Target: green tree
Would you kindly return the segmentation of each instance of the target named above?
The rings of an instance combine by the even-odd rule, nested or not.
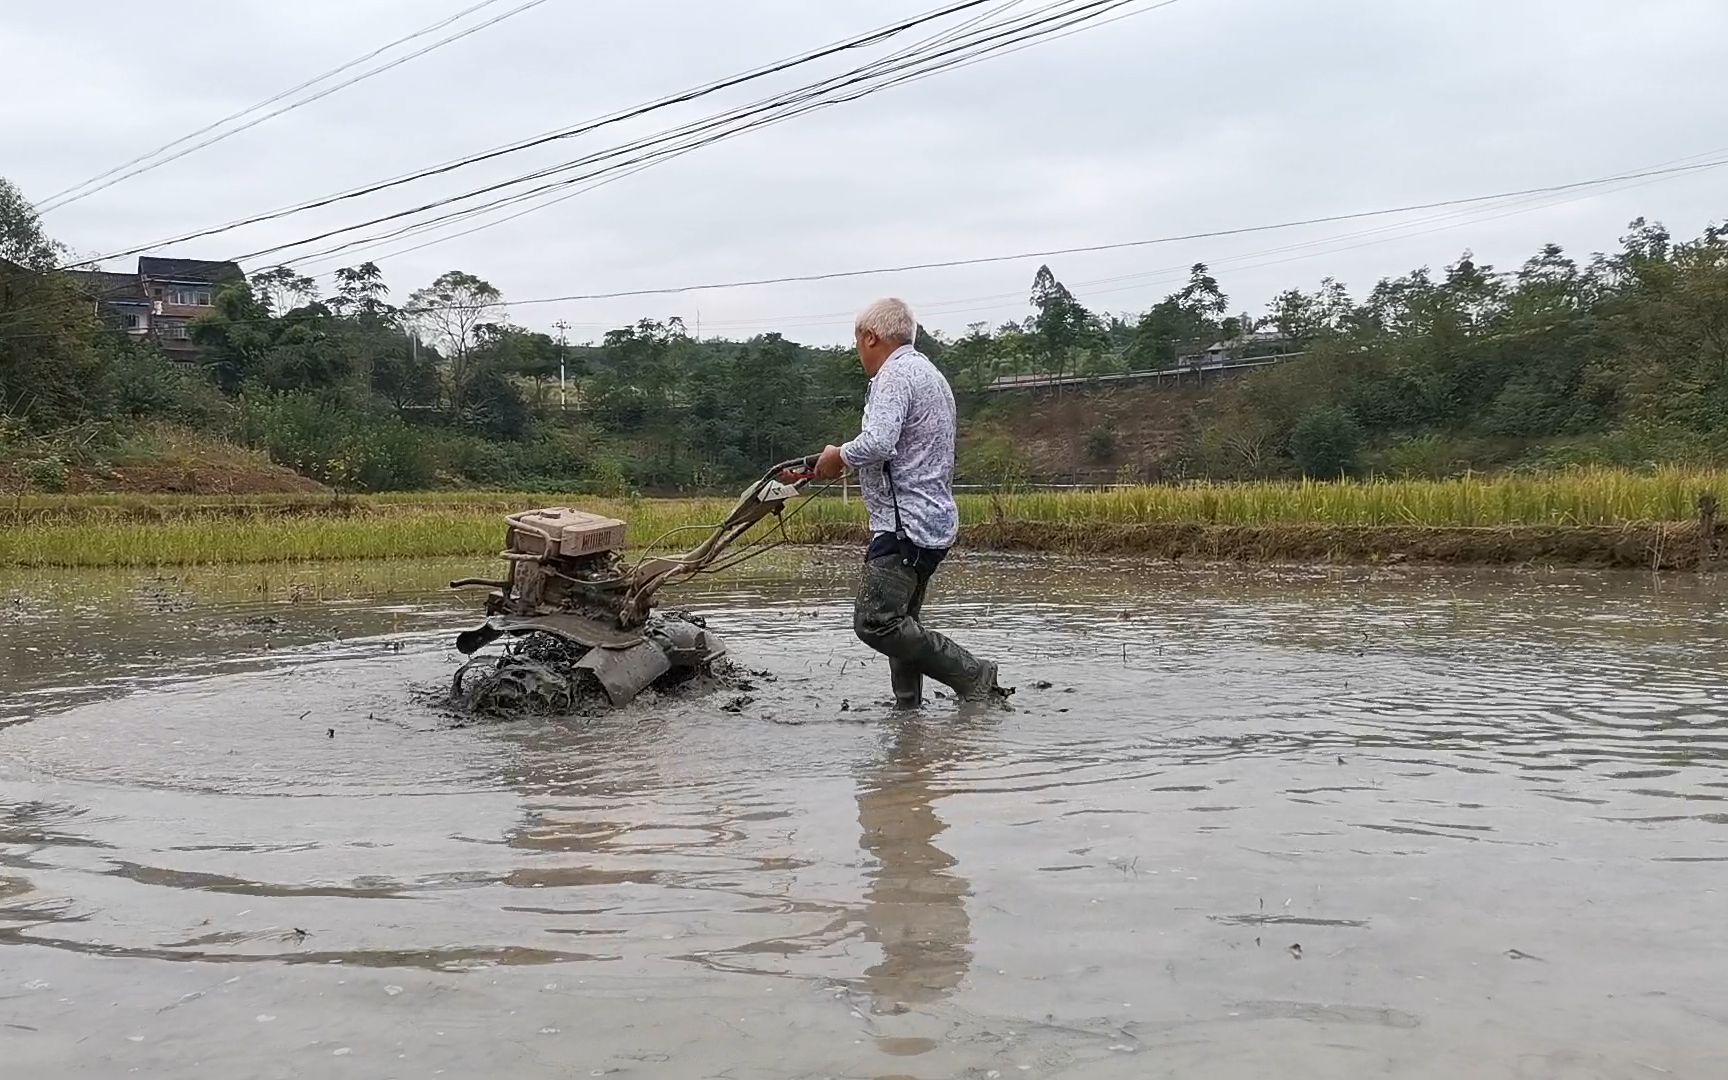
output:
[[[1219,318],[1228,306],[1228,299],[1203,263],[1196,263],[1191,269],[1188,283],[1180,290],[1167,296],[1140,318],[1129,354],[1131,367],[1141,370],[1164,368],[1174,364],[1183,348],[1203,348],[1222,333]]]
[[[952,345],[944,355],[945,369],[960,389],[981,392],[996,377],[997,352],[996,343],[986,331],[987,323],[977,322],[969,325],[967,334]]]
[[[234,393],[263,363],[275,343],[276,331],[267,305],[256,296],[249,285],[235,284],[217,290],[211,313],[191,323],[190,338],[199,346],[206,366],[224,392]]]
[[[388,303],[389,290],[383,279],[382,270],[374,263],[369,261],[354,267],[341,268],[335,271],[337,294],[325,301],[325,306],[338,315],[354,318],[363,322],[393,322],[398,314]]]
[[[50,239],[42,230],[38,214],[16,186],[0,176],[0,258],[16,264],[24,269],[41,273],[58,268],[65,254],[64,246]]]
[[[1290,345],[1299,350],[1317,341],[1341,336],[1349,330],[1354,314],[1354,306],[1345,287],[1334,279],[1327,276],[1315,292],[1308,294],[1294,288],[1278,294],[1271,303],[1268,318],[1270,324]]]
[[[1617,286],[1613,297],[1599,305],[1603,312],[1604,334],[1621,366],[1627,386],[1629,411],[1644,421],[1674,423],[1719,446],[1728,434],[1728,225],[1711,225],[1697,241],[1674,243],[1663,228],[1638,219],[1622,242],[1622,251],[1604,263],[1603,271]]]
[[[1327,407],[1308,414],[1297,424],[1290,437],[1292,456],[1304,475],[1322,479],[1334,479],[1357,472],[1363,440],[1361,430],[1347,412],[1335,407]]]
[[[430,407],[437,403],[440,389],[437,353],[429,347],[420,346],[405,335],[393,335],[379,343],[379,347],[369,353],[367,380],[370,390],[390,405],[399,416],[414,407]]]
[[[649,319],[605,334],[601,361],[586,387],[592,414],[602,427],[615,434],[630,437],[640,450],[632,461],[635,481],[646,486],[675,483],[693,448],[681,429],[677,404],[684,387],[685,359],[694,349],[680,320],[674,319],[663,323]]]
[[[811,384],[808,368],[800,362],[802,350],[776,333],[753,339],[731,362],[725,380],[737,433],[736,444],[744,461],[768,464],[808,452],[817,439],[808,422]]]
[[[1102,336],[1095,318],[1054,275],[1047,265],[1039,268],[1032,284],[1031,303],[1034,311],[1029,329],[1035,357],[1041,369],[1059,378],[1067,371],[1076,352]]]
[[[312,278],[298,273],[288,266],[280,265],[249,276],[249,282],[254,296],[272,314],[284,314],[311,301],[316,295],[316,282]]]
[[[473,381],[478,372],[475,362],[475,351],[481,340],[480,326],[497,321],[502,312],[502,296],[499,290],[488,282],[470,273],[452,270],[441,275],[429,286],[411,293],[408,306],[410,318],[437,347],[445,362],[445,400],[451,416],[460,416],[467,404]]]
[[[68,276],[55,272],[65,249],[46,235],[34,210],[14,185],[0,177],[0,417],[11,417],[40,432],[64,427],[103,413],[106,381],[100,346],[104,331],[96,316],[94,301]]]
[[[566,350],[550,335],[505,324],[487,323],[477,329],[476,361],[482,366],[525,381],[533,387],[533,404],[538,407],[548,406],[552,399],[550,389],[556,382]],[[566,375],[579,378],[586,361],[578,357],[566,365]]]
[[[917,329],[915,337],[915,348],[927,358],[940,367],[947,346],[942,339],[926,331],[921,324]]]
[[[257,297],[250,284],[234,284],[218,290],[211,313],[191,323],[191,335],[219,386],[232,394],[248,383],[279,391],[331,389],[347,380],[356,370],[356,351],[343,339],[344,327],[322,303],[309,303],[272,317],[268,304]]]
[[[479,367],[470,385],[463,421],[485,436],[498,440],[521,441],[528,435],[531,419],[528,408],[516,386],[504,371],[495,366],[488,365]]]
[[[24,270],[13,272],[0,263],[0,417],[10,416],[39,431],[61,428],[101,415],[105,406],[106,375],[102,352],[105,330],[96,318],[93,302],[62,275]]]

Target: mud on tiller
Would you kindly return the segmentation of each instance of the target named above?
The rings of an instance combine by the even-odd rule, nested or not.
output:
[[[629,564],[624,556],[626,523],[566,506],[509,515],[503,557],[509,568],[504,580],[461,579],[452,588],[490,587],[484,623],[457,636],[458,651],[470,656],[501,638],[512,638],[500,657],[469,659],[453,677],[453,694],[472,708],[487,712],[570,712],[600,695],[613,707],[625,705],[650,686],[675,684],[711,671],[726,649],[700,618],[686,613],[654,611],[658,590],[733,566],[784,542],[785,507],[811,482],[816,455],[777,464],[743,492],[731,513],[684,555],[644,556]],[[763,537],[727,555],[754,526],[772,516],[780,538],[768,544]]]

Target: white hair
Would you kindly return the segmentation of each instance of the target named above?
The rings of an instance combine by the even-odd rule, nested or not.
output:
[[[858,315],[855,325],[857,331],[872,333],[884,341],[897,344],[910,344],[916,340],[918,324],[912,309],[905,301],[895,298],[884,298],[873,303]]]

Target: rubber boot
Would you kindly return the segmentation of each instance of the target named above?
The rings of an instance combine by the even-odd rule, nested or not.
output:
[[[996,665],[979,660],[952,639],[923,627],[911,612],[921,599],[922,583],[914,570],[905,566],[897,556],[887,556],[865,564],[855,605],[854,632],[867,646],[902,665],[949,686],[963,701],[987,698],[995,687]]]
[[[991,661],[980,661],[981,670],[964,688],[956,687],[956,692],[961,701],[983,701],[1006,697],[1008,692],[1003,690],[997,681],[998,667],[996,663]]]
[[[906,661],[890,658],[889,662],[892,686],[897,709],[917,709],[923,705],[923,675],[917,667]],[[920,616],[927,590],[928,576],[920,576],[906,613],[915,620]]]
[[[924,673],[952,689],[960,701],[987,700],[996,688],[997,664],[978,659],[952,639],[938,633],[925,630],[912,659]]]
[[[890,658],[889,662],[892,686],[895,698],[896,707],[900,709],[915,709],[921,707],[923,700],[923,677],[920,671],[907,661]]]

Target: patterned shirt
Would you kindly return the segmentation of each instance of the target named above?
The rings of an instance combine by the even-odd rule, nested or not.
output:
[[[923,548],[946,549],[955,543],[959,529],[958,510],[952,493],[956,432],[956,407],[949,383],[931,361],[909,344],[893,352],[869,383],[860,435],[840,447],[843,461],[857,472],[873,532],[894,532],[896,502],[900,520],[911,541]]]

